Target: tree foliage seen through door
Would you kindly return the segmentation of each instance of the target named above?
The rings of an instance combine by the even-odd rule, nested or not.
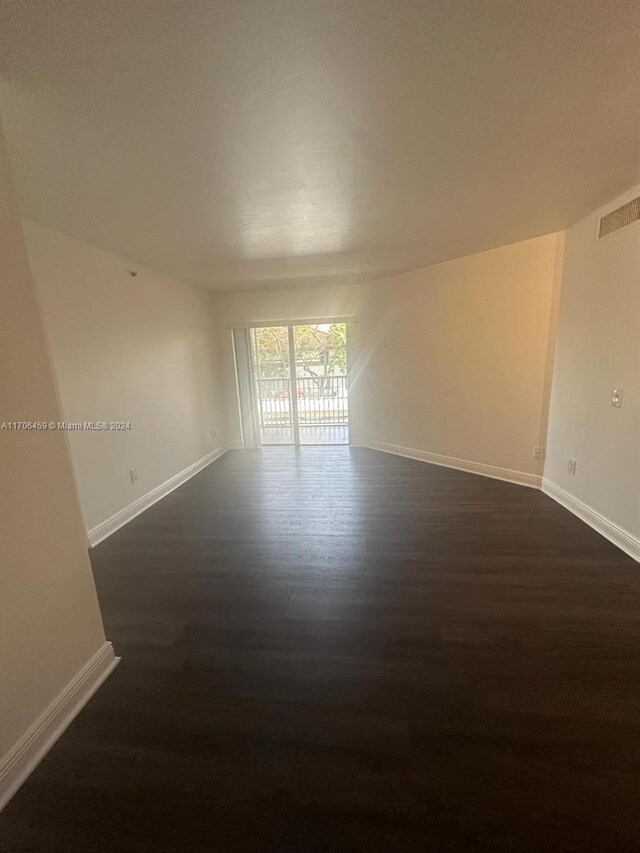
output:
[[[335,323],[331,324],[306,324],[294,326],[297,371],[312,377],[319,376],[345,375],[347,366],[346,337],[346,323]],[[288,330],[286,326],[255,328],[255,342],[262,379],[288,376],[289,352]]]

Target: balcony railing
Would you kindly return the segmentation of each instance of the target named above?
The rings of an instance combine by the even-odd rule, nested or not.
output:
[[[348,423],[348,413],[347,376],[306,376],[296,378],[298,419],[300,425],[341,425]],[[291,389],[291,380],[287,378],[257,379],[258,401],[261,427],[288,426],[292,424],[292,415],[290,403]]]

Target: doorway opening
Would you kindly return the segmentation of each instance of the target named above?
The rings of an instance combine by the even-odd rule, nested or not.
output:
[[[253,327],[250,331],[251,357],[253,380],[252,384],[261,445],[328,445],[349,443],[348,417],[347,324],[342,321]]]

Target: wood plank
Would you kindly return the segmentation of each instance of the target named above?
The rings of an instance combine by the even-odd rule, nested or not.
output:
[[[258,452],[232,451],[94,549],[91,556],[107,631],[123,661],[0,817],[0,849],[28,851],[352,851],[631,851],[640,847],[640,620],[640,572],[633,561],[541,492],[364,449],[340,447],[271,448]]]

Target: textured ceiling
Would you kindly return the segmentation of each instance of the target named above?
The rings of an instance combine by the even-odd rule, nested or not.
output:
[[[212,289],[365,281],[560,229],[640,180],[640,2],[623,0],[383,0],[163,0],[124,2],[16,0],[0,3],[2,42],[0,99],[23,212],[28,217],[157,270]]]

